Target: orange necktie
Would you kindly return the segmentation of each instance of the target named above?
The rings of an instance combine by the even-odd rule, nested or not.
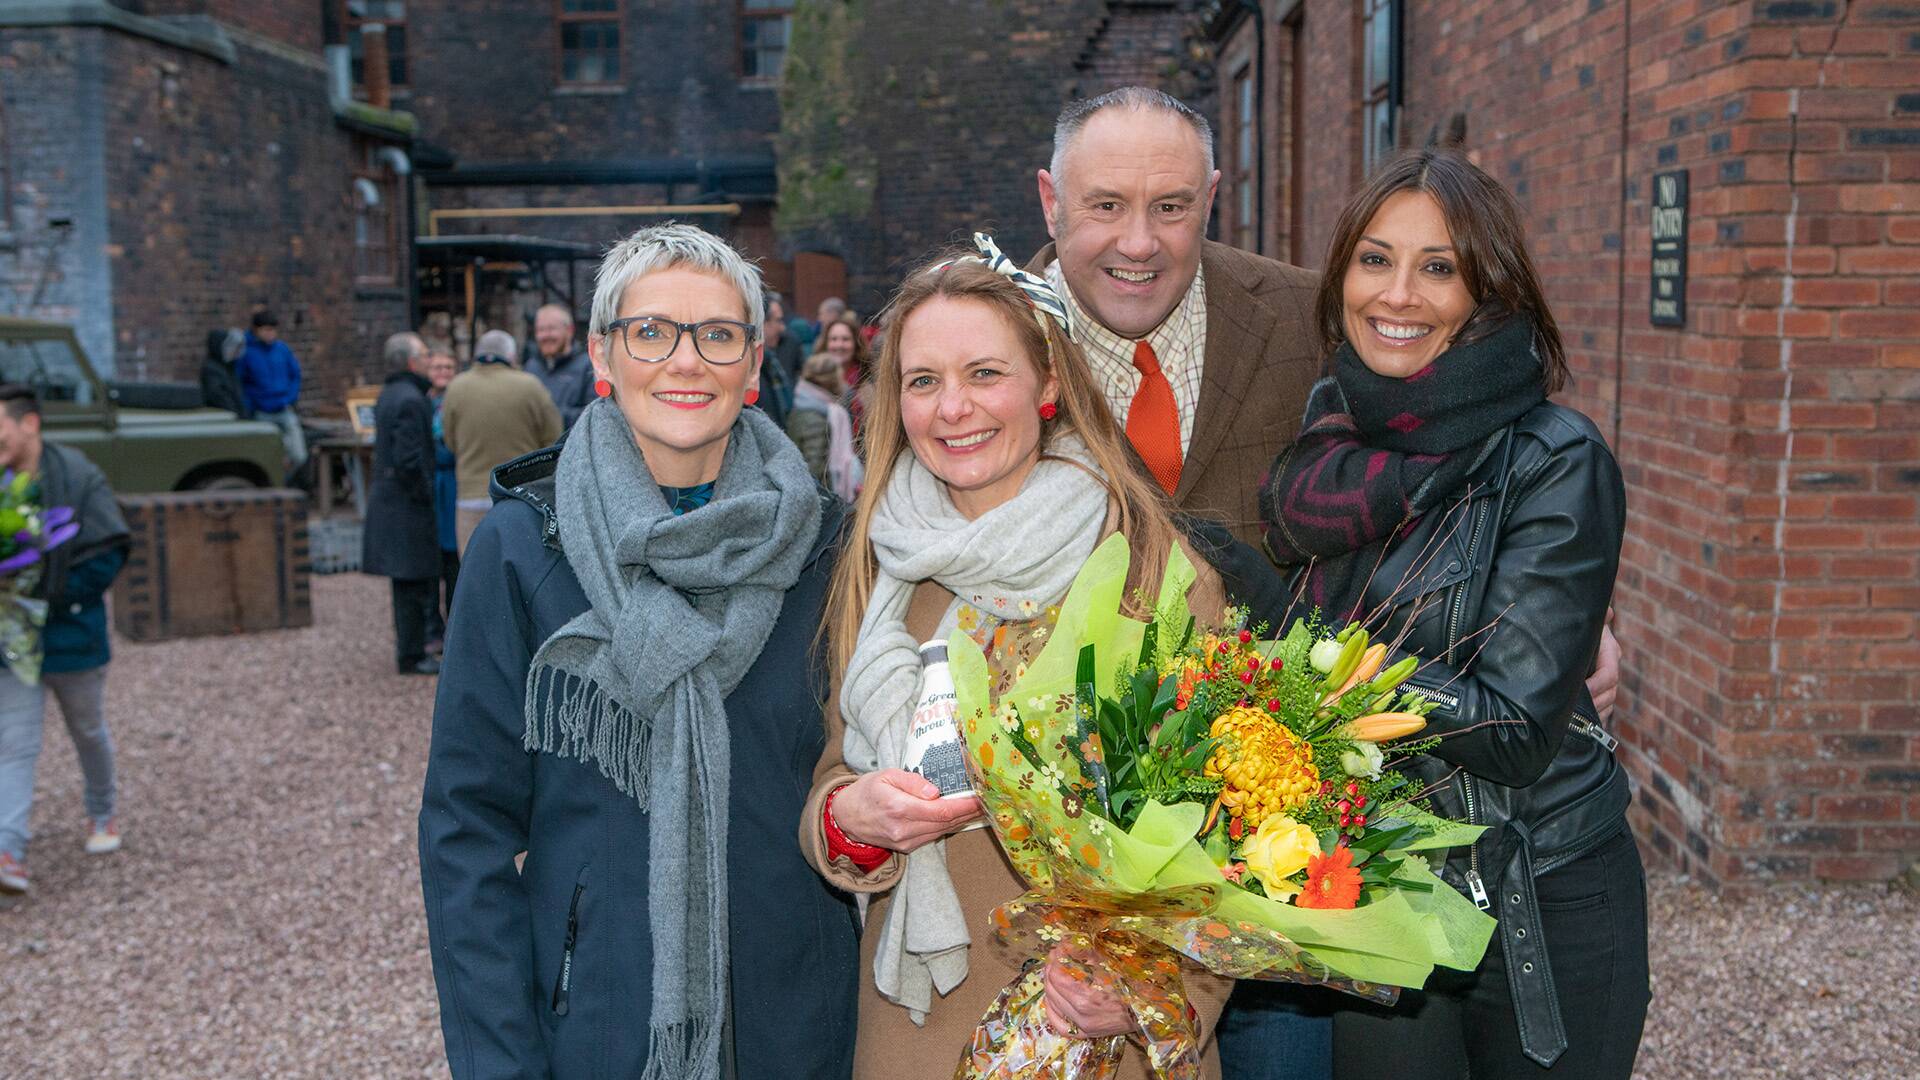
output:
[[[1178,412],[1171,386],[1161,369],[1156,355],[1147,340],[1136,342],[1133,364],[1143,377],[1130,406],[1126,427],[1128,437],[1152,474],[1169,496],[1173,495],[1178,485],[1182,467],[1181,439]]]

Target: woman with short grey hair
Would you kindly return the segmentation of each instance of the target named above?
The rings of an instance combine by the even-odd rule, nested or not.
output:
[[[495,504],[469,545],[447,639],[420,825],[422,874],[447,1053],[453,1075],[844,1078],[850,1066],[858,946],[851,907],[808,867],[796,828],[824,744],[825,677],[812,651],[840,529],[841,503],[820,491],[798,451],[752,403],[762,360],[760,275],[725,242],[688,225],[645,228],[609,250],[599,270],[588,338],[598,396],[559,445],[512,461],[494,473]]]

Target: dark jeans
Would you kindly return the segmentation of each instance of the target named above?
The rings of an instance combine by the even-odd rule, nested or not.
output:
[[[434,578],[420,579],[396,579],[391,581],[397,667],[402,670],[410,669],[426,658],[426,645],[429,620],[438,603],[439,580]]]
[[[429,616],[426,635],[428,641],[443,641],[447,620],[450,616],[454,592],[460,564],[458,551],[442,549],[440,572],[435,602]]]
[[[1338,993],[1317,987],[1247,980],[1238,983],[1216,1029],[1223,1080],[1328,1080],[1331,1074],[1332,1034],[1331,1013]]]
[[[1631,1075],[1650,999],[1645,875],[1632,833],[1624,831],[1574,862],[1535,879],[1542,924],[1568,1045],[1550,1070],[1523,1056],[1500,941],[1497,934],[1476,972],[1436,971],[1425,991],[1407,990],[1393,1009],[1341,1002],[1334,1022],[1334,1075],[1338,1078],[1479,1080],[1550,1077],[1555,1080],[1625,1080]]]

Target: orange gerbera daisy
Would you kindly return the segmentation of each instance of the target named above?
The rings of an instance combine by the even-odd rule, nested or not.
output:
[[[1347,845],[1337,845],[1330,853],[1309,857],[1306,883],[1295,902],[1298,907],[1314,909],[1351,909],[1355,907],[1362,885],[1361,873],[1352,866],[1353,853]]]

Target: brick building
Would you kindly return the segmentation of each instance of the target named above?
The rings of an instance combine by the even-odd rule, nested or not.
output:
[[[101,371],[129,379],[195,379],[208,329],[244,324],[252,311],[270,307],[308,370],[308,400],[336,401],[342,389],[378,371],[377,341],[408,323],[411,256],[405,217],[408,117],[347,102],[330,93],[320,19],[311,4],[197,0],[124,0],[120,3],[0,0],[0,305],[11,313],[72,322]]]
[[[357,9],[386,22],[394,102],[421,120],[421,236],[526,236],[584,245],[593,254],[640,225],[668,218],[696,221],[762,259],[776,288],[789,285],[771,230],[776,186],[773,140],[778,124],[778,86],[789,20],[786,0],[740,0],[695,4],[663,0],[565,0],[532,4],[513,0],[391,0]],[[581,260],[568,283],[565,266],[538,267],[549,284],[527,283],[524,263],[504,269],[522,280],[492,291],[488,319],[526,338],[534,305],[544,299],[569,300],[584,314],[591,285],[591,261]],[[338,24],[343,40],[351,41],[363,20],[348,4]],[[421,299],[428,312],[443,307],[431,281]]]
[[[789,65],[781,96],[778,223],[783,250],[844,259],[849,299],[863,314],[877,313],[904,270],[979,228],[995,233],[1006,252],[1021,260],[1048,240],[1036,193],[1035,172],[1049,161],[1053,120],[1066,101],[1141,81],[1163,86],[1202,108],[1211,108],[1212,71],[1206,34],[1207,3],[1196,0],[976,0],[942,5],[937,34],[928,32],[928,6],[909,0],[876,0],[860,5],[858,19],[840,0],[797,0]]]
[[[1887,879],[1920,858],[1920,303],[1920,5],[1908,2],[1750,2],[1562,0],[1269,0],[1222,7],[1215,24],[1223,180],[1215,214],[1223,240],[1318,267],[1339,208],[1380,154],[1450,131],[1527,206],[1533,249],[1568,344],[1577,383],[1564,398],[1607,431],[1625,470],[1631,513],[1616,601],[1626,658],[1618,731],[1638,789],[1636,823],[1658,859],[1720,884],[1785,879]],[[1654,220],[1669,229],[1684,205],[1684,264],[1654,261]]]

